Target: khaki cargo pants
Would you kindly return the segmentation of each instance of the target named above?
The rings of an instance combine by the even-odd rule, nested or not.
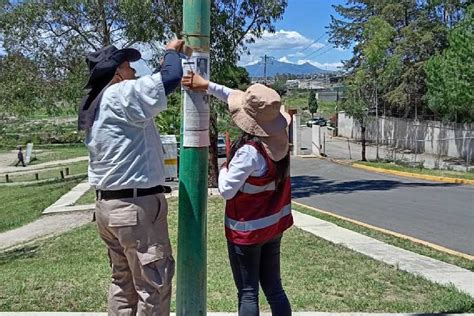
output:
[[[145,315],[168,316],[170,312],[171,283],[174,272],[174,262],[169,237],[167,219],[168,209],[167,202],[163,194],[157,194],[133,198],[105,200],[99,198],[96,202],[96,219],[100,236],[107,245],[112,271],[112,281],[109,288],[108,297],[108,315]]]

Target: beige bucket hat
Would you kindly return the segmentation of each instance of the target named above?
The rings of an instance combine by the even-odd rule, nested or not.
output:
[[[288,154],[288,134],[287,129],[291,121],[290,115],[285,112],[281,104],[281,99],[279,95],[276,91],[261,84],[253,84],[244,92],[239,90],[235,90],[229,95],[228,102],[231,116],[236,125],[245,132],[259,137],[264,145],[271,159],[278,162]]]

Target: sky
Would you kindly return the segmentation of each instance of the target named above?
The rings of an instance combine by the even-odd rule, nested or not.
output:
[[[269,55],[280,61],[288,62],[298,64],[308,62],[322,69],[335,70],[342,65],[341,60],[346,60],[350,58],[352,54],[351,49],[345,50],[333,47],[328,41],[327,27],[331,20],[330,15],[338,16],[332,5],[335,4],[344,4],[346,0],[289,0],[288,6],[283,16],[283,19],[275,23],[275,33],[266,33],[253,44],[247,45],[251,53],[249,56],[243,55],[239,63],[242,66],[258,62],[261,56]]]
[[[344,4],[346,0],[289,0],[288,6],[281,20],[275,22],[275,33],[264,33],[262,37],[253,44],[248,45],[250,55],[242,55],[238,65],[243,66],[258,62],[261,56],[269,55],[280,61],[288,62],[298,64],[308,62],[320,68],[330,70],[335,70],[342,65],[341,60],[346,60],[350,58],[352,54],[351,49],[347,50],[332,47],[328,42],[327,28],[331,20],[330,15],[337,15],[332,5],[335,4]],[[151,72],[150,68],[143,62],[139,62],[134,65],[136,67],[139,74],[145,74]],[[0,42],[0,55],[4,52]]]

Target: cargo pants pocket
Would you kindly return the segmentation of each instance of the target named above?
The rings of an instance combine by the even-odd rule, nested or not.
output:
[[[164,286],[170,285],[175,272],[175,262],[171,254],[170,246],[157,245],[153,245],[146,248],[137,250],[137,255],[142,267],[142,276],[145,281],[159,291]]]

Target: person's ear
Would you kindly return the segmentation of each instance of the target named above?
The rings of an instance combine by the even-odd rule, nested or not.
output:
[[[123,81],[124,80],[121,74],[120,73],[119,69],[117,69],[115,73],[115,76],[117,76],[119,80]]]

